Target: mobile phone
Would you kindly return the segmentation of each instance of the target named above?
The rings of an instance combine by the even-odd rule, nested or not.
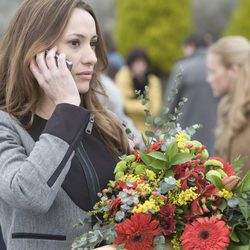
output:
[[[69,70],[70,72],[72,70],[73,64],[72,62],[66,59],[66,63],[67,67]],[[58,56],[59,56],[57,52],[55,55],[56,62],[57,64]],[[45,58],[47,56],[48,50],[46,50],[45,53]]]

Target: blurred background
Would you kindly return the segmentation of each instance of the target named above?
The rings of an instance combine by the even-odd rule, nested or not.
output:
[[[151,70],[160,78],[163,91],[160,92],[163,94],[174,66],[179,61],[185,56],[183,48],[184,41],[190,34],[195,33],[204,37],[208,45],[219,38],[226,35],[242,35],[250,39],[250,23],[248,20],[250,16],[250,0],[181,0],[177,1],[165,0],[146,0],[142,1],[128,0],[86,0],[94,9],[105,36],[108,52],[116,52],[111,59],[110,63],[122,66],[131,50],[136,47],[142,47],[147,51]],[[216,106],[212,107],[215,102],[212,98],[212,93],[209,100],[204,101],[204,98],[208,98],[208,84],[204,83],[204,96],[202,98],[200,89],[197,88],[191,89],[196,98],[190,98],[191,102],[196,101],[193,107],[187,106],[187,113],[190,118],[189,110],[196,115],[195,119],[192,123],[198,121],[207,125],[207,121],[201,121],[205,113],[208,120],[209,121],[215,121],[215,117]],[[0,36],[11,19],[22,0],[0,0]],[[205,135],[212,134],[215,124],[215,122],[209,127],[204,127]],[[208,112],[202,111],[201,108],[204,103],[206,107],[210,107],[212,117],[208,117]],[[203,73],[201,82],[198,75],[196,79],[197,83],[205,82],[205,73]],[[0,250],[5,249],[2,240],[0,231]],[[116,71],[109,74],[112,80],[116,81],[115,76]],[[202,112],[200,117],[194,107],[199,108]],[[201,96],[200,100],[202,104],[198,104],[197,96]],[[113,95],[110,94],[110,98],[117,98],[117,94]],[[205,70],[204,58],[202,58],[203,68]],[[205,136],[201,141],[207,144]],[[126,113],[129,114],[129,110],[125,108]],[[200,92],[195,94],[194,89]],[[157,105],[161,105],[161,101]]]
[[[136,46],[141,46],[147,49],[152,66],[155,72],[163,77],[169,74],[171,68],[178,58],[181,57],[183,52],[181,48],[184,38],[193,32],[197,32],[201,34],[207,34],[207,38],[215,40],[225,34],[230,34],[234,33],[245,35],[250,32],[250,28],[244,27],[249,25],[246,21],[250,13],[250,4],[248,0],[193,0],[171,1],[161,0],[153,1],[147,0],[143,1],[123,0],[88,0],[94,9],[102,26],[102,29],[113,36],[117,50],[122,56],[126,57],[130,49]],[[8,23],[21,1],[22,0],[0,0],[0,32],[2,32]]]

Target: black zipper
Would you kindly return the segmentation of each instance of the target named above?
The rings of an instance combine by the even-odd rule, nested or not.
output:
[[[76,155],[78,159],[79,160],[85,174],[87,184],[92,207],[94,206],[97,200],[97,193],[101,191],[100,188],[99,179],[96,172],[94,167],[83,144],[81,140],[76,151]],[[95,115],[91,114],[86,128],[85,131],[87,134],[91,134],[93,126],[94,120],[94,116]]]
[[[48,240],[52,240],[65,241],[66,240],[66,236],[64,235],[45,234],[35,233],[13,233],[12,235],[12,239],[35,239]]]

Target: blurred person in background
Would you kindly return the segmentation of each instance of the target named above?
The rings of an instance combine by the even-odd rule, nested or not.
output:
[[[170,109],[171,114],[183,96],[188,99],[182,110],[182,115],[179,121],[181,127],[184,129],[194,124],[200,124],[203,126],[198,129],[192,138],[202,142],[207,148],[210,154],[213,154],[214,150],[214,132],[216,125],[217,98],[213,96],[211,89],[206,80],[206,59],[207,43],[203,36],[198,34],[192,34],[185,39],[183,46],[185,57],[178,61],[169,77],[165,91],[164,98],[164,105]],[[183,74],[178,87],[178,94],[174,96],[174,100],[170,105],[168,102],[168,97],[171,96],[171,89],[173,89],[175,85],[175,79],[180,69],[180,67],[183,68]]]
[[[147,106],[151,113],[153,117],[158,115],[160,112],[162,104],[162,89],[160,79],[154,74],[150,73],[149,66],[149,60],[148,55],[145,49],[141,48],[133,48],[130,52],[127,58],[127,65],[121,68],[116,75],[115,80],[117,84],[120,89],[124,99],[124,106],[126,114],[132,119],[136,127],[140,131],[144,131],[148,128],[145,124],[145,111],[144,113],[145,106],[142,105],[140,100],[138,100],[135,91],[141,91],[141,95],[145,91],[145,87],[148,86],[148,96],[151,102]]]
[[[239,155],[247,157],[244,163],[242,177],[250,168],[250,148],[249,144],[250,140],[250,43],[246,38],[239,36],[223,37],[209,48],[207,59],[208,74],[207,79],[213,91],[214,96],[221,97],[218,108],[218,124],[216,132],[216,143],[215,145],[216,155],[222,157],[231,163]]]
[[[104,38],[107,51],[108,63],[107,75],[113,80],[116,74],[125,64],[125,62],[123,56],[117,51],[113,35],[111,32],[106,31],[105,33],[104,31]]]

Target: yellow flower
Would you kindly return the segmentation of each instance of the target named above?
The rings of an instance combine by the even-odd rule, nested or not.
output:
[[[191,188],[184,190],[186,191],[181,191],[180,193],[172,192],[169,193],[169,200],[173,202],[173,204],[178,205],[180,206],[185,205],[189,202],[191,202],[200,196],[198,194],[194,192],[197,188],[198,187],[191,187]]]
[[[181,243],[180,239],[178,235],[174,235],[173,239],[171,241],[172,245],[174,250],[180,250],[181,248]]]
[[[139,182],[138,187],[140,191],[145,193],[148,194],[152,193],[153,190],[151,186],[150,188],[150,185],[146,183],[140,183]]]
[[[149,179],[150,180],[154,180],[156,176],[154,172],[150,170],[146,169],[146,175]]]
[[[223,190],[218,192],[218,196],[222,198],[225,198],[227,200],[233,198],[234,195],[233,192],[229,191],[225,189],[223,189]]]
[[[106,219],[109,217],[109,213],[105,212],[104,211],[103,218]]]
[[[132,213],[145,213],[149,212],[153,214],[159,212],[160,210],[160,205],[163,205],[164,203],[163,199],[150,197],[148,201],[147,199],[143,204],[140,204],[132,209]]]
[[[125,181],[135,182],[136,182],[136,183],[141,181],[141,179],[139,175],[127,174],[129,175],[124,175],[121,179],[121,180],[127,182]]]
[[[185,153],[189,153],[189,149],[187,147],[188,142],[190,139],[190,137],[182,131],[180,131],[175,135],[175,139],[177,143],[177,147],[179,148],[181,152]]]

